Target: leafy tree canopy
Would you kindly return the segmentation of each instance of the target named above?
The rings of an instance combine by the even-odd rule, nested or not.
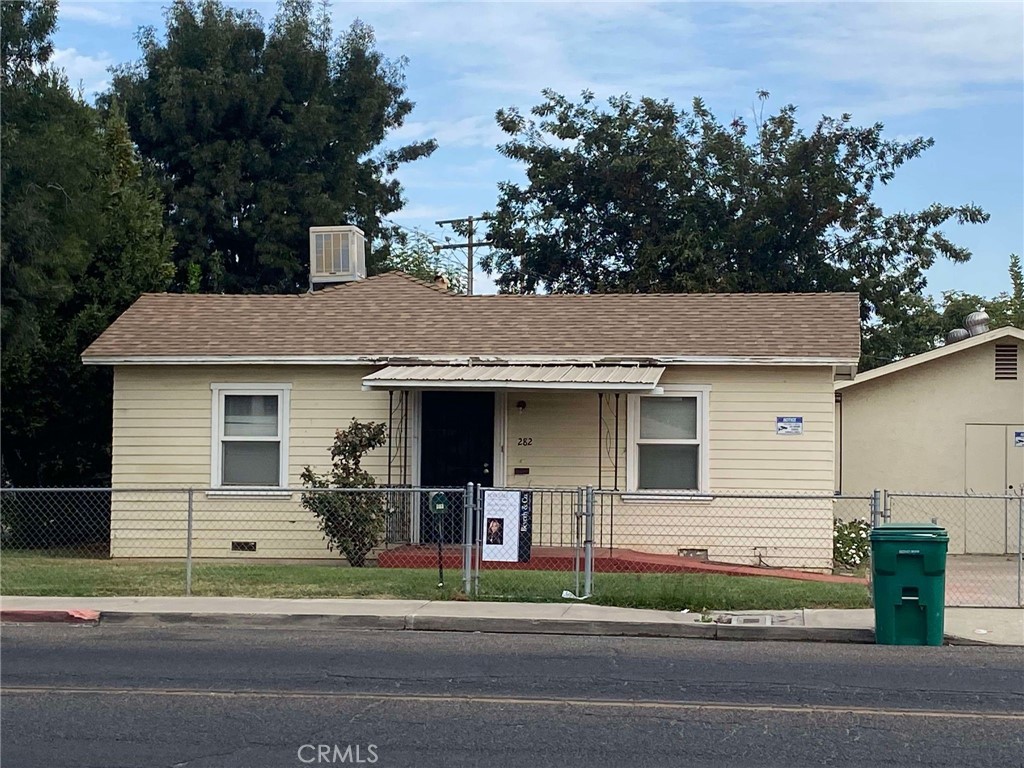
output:
[[[502,183],[490,235],[496,249],[483,265],[496,272],[499,288],[509,292],[859,291],[864,326],[893,327],[922,298],[926,270],[940,257],[963,263],[971,257],[969,250],[952,242],[941,229],[946,224],[984,223],[989,217],[979,206],[935,203],[919,211],[884,212],[874,199],[875,189],[892,181],[898,169],[933,145],[932,139],[892,140],[884,138],[882,125],[855,127],[850,116],[822,117],[808,133],[798,126],[796,108],[788,105],[771,115],[756,114],[752,126],[739,117],[724,125],[696,98],[689,113],[667,101],[626,96],[611,98],[605,107],[586,91],[577,103],[549,89],[527,117],[514,108],[497,112],[498,125],[510,138],[499,148],[502,154],[525,165],[526,183]],[[887,353],[878,332],[865,335],[865,363],[875,363]],[[760,92],[762,107],[769,94]]]
[[[49,64],[56,17],[56,2],[4,2],[2,8],[3,98],[0,102],[3,236],[0,251],[3,353],[0,368],[3,466],[14,484],[60,485],[105,482],[109,469],[111,391],[109,370],[82,367],[80,352],[144,291],[165,289],[173,270],[169,260],[171,241],[163,227],[163,207],[154,183],[144,177],[124,120],[116,109],[103,118],[69,89],[65,75]]]
[[[123,104],[134,141],[163,184],[176,245],[174,255],[181,287],[218,292],[293,292],[307,288],[309,226],[346,223],[361,226],[370,242],[392,239],[382,218],[402,207],[401,187],[393,175],[401,165],[429,155],[435,148],[434,140],[386,147],[388,134],[401,125],[414,106],[405,96],[404,59],[390,60],[377,50],[372,29],[358,20],[335,39],[326,2],[314,8],[311,0],[282,0],[268,29],[254,11],[232,9],[218,0],[175,0],[166,11],[166,31],[162,37],[152,28],[141,31],[142,60],[116,71],[112,91],[101,100],[102,105]]]

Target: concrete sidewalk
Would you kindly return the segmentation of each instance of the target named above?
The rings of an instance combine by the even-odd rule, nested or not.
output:
[[[870,643],[874,641],[872,609],[713,612],[714,621],[704,622],[699,614],[599,606],[582,603],[449,602],[445,601],[342,599],[272,599],[217,597],[102,597],[86,598],[13,596],[0,598],[0,617],[5,621],[94,621],[150,626],[193,623],[210,625],[293,626],[434,631],[462,631],[670,637],[749,640],[792,640]],[[1024,609],[946,608],[945,629],[948,642],[1024,646]],[[768,623],[744,625],[736,622],[756,620],[750,617],[768,617]]]

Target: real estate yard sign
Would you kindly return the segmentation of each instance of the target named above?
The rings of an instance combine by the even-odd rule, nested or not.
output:
[[[485,489],[483,493],[483,548],[482,559],[486,561],[513,562],[528,562],[531,556],[532,536],[532,492]]]

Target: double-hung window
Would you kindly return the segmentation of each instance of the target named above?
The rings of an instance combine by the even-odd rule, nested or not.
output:
[[[638,491],[689,491],[706,492],[708,483],[707,430],[707,389],[703,387],[673,387],[667,385],[663,394],[637,396],[632,404],[631,489]]]
[[[252,385],[214,384],[213,388],[213,443],[211,457],[211,479],[213,487],[234,488],[279,488],[287,486],[289,385]]]

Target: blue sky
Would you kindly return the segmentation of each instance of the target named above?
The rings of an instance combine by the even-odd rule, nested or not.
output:
[[[401,170],[408,205],[393,220],[441,238],[433,220],[481,213],[495,205],[497,180],[521,178],[522,170],[495,151],[502,138],[492,118],[498,107],[516,106],[526,112],[546,86],[572,96],[586,87],[602,97],[624,93],[668,98],[683,106],[699,94],[721,119],[750,114],[758,88],[771,92],[771,106],[795,103],[808,126],[822,114],[852,113],[857,124],[883,122],[890,137],[932,136],[937,146],[906,167],[877,197],[886,210],[916,209],[932,202],[981,204],[993,217],[987,225],[948,228],[953,241],[972,247],[975,257],[968,265],[939,264],[929,274],[929,291],[962,290],[990,295],[1008,288],[1007,255],[1024,251],[1024,4],[1019,2],[747,3],[366,2],[334,3],[336,30],[358,17],[372,25],[385,54],[408,57],[408,93],[418,105],[395,139],[437,138],[440,147],[433,156]],[[135,30],[146,23],[161,27],[163,3],[62,1],[55,59],[91,96],[109,84],[108,67],[138,58]],[[275,3],[233,3],[257,9],[267,20],[274,14]],[[478,273],[478,290],[492,290],[492,282]]]

